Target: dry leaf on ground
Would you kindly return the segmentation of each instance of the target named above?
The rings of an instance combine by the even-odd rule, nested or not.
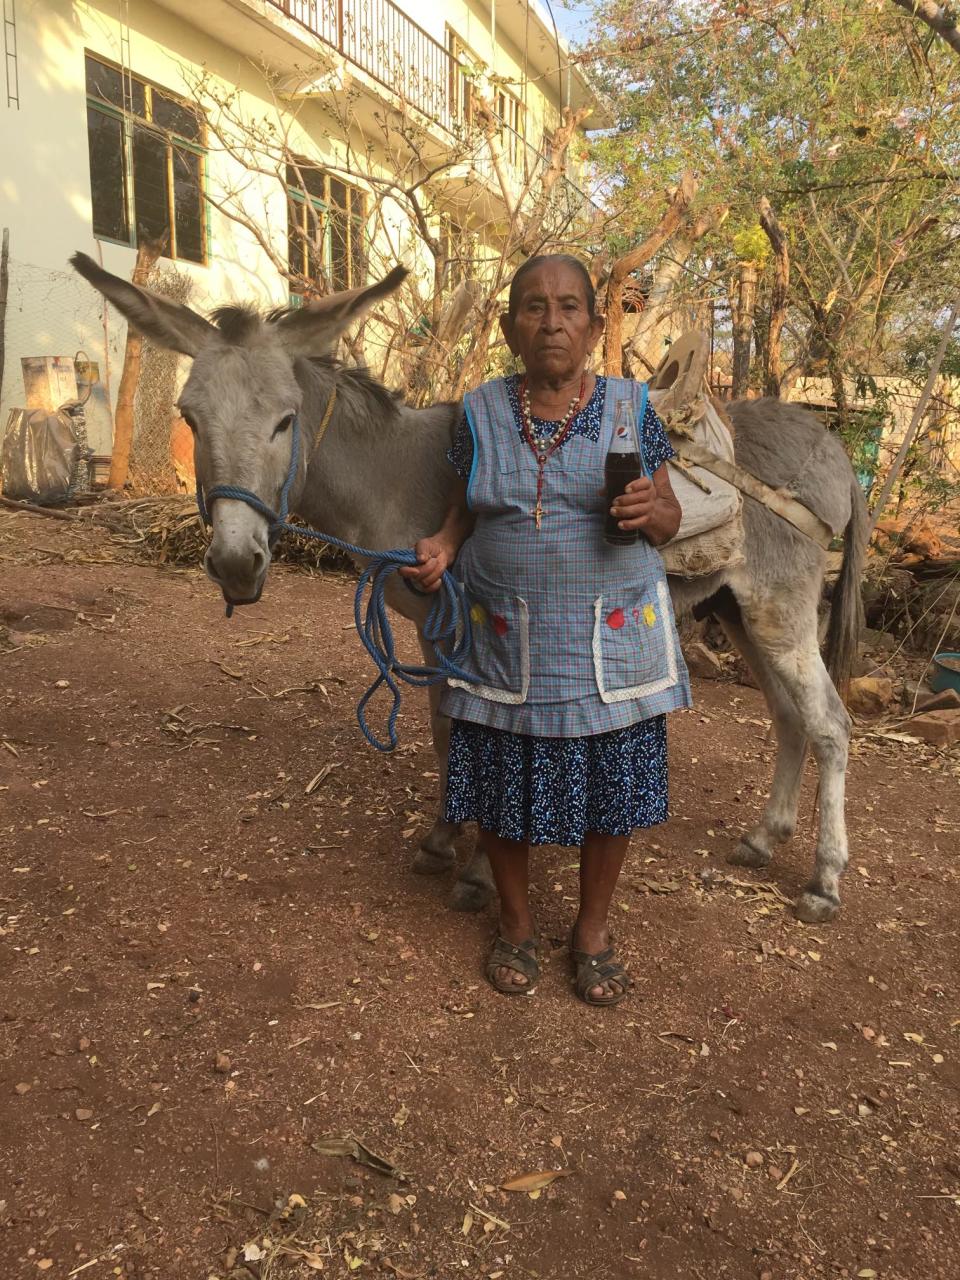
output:
[[[500,1184],[502,1190],[527,1193],[540,1190],[548,1186],[557,1179],[567,1177],[572,1171],[568,1169],[560,1170],[542,1170],[519,1175]]]

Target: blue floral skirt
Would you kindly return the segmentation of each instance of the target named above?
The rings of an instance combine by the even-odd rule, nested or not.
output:
[[[566,739],[521,735],[459,720],[452,721],[444,818],[451,822],[471,822],[504,839],[579,847],[588,832],[627,837],[634,829],[662,824],[668,817],[668,778],[666,716],[661,715],[622,729],[591,736]]]

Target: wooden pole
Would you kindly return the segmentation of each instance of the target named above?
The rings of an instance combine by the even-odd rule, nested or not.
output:
[[[733,308],[733,349],[731,397],[735,400],[743,396],[748,389],[751,354],[751,345],[758,279],[758,272],[755,263],[743,261],[739,264]]]
[[[2,233],[2,246],[0,246],[0,392],[2,390],[5,361],[5,327],[7,307],[9,278],[9,229],[5,227]],[[0,423],[0,433],[4,425]]]
[[[775,271],[771,297],[769,329],[766,347],[764,379],[764,394],[778,398],[782,392],[783,372],[781,337],[785,320],[790,277],[790,264],[788,244],[786,237],[767,198],[763,197],[759,202],[760,222],[773,250]]]
[[[107,488],[122,490],[127,481],[134,426],[134,408],[141,364],[143,338],[128,326],[124,358],[119,386],[114,426],[114,441]],[[132,281],[143,288],[163,250],[162,243],[150,242],[139,245]]]

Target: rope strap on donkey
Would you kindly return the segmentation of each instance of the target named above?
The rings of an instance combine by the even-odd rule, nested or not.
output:
[[[198,484],[197,501],[202,522],[210,525],[209,509],[218,498],[242,501],[267,519],[271,547],[284,532],[318,540],[368,562],[361,572],[355,593],[354,616],[357,632],[379,673],[357,704],[357,721],[367,741],[380,752],[394,751],[398,742],[396,723],[401,704],[401,683],[420,688],[440,683],[450,677],[473,682],[474,677],[461,667],[471,651],[471,635],[464,589],[449,571],[443,574],[441,588],[430,609],[422,631],[436,653],[436,667],[405,663],[398,659],[385,596],[389,575],[417,563],[416,554],[409,548],[381,551],[363,548],[304,526],[293,525],[287,520],[289,497],[298,469],[300,456],[300,428],[298,418],[293,419],[291,460],[276,512],[250,490],[230,485],[216,485],[204,496]],[[388,718],[386,743],[377,737],[367,722],[367,706],[381,686],[386,686],[393,698]],[[333,407],[330,403],[324,416],[326,425]],[[234,606],[227,604],[227,617],[232,616]],[[364,600],[369,586],[369,599]]]

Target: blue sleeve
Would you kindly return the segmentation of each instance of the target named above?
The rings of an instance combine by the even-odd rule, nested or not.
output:
[[[648,403],[646,409],[643,426],[643,438],[645,457],[651,472],[655,471],[676,455],[663,424],[653,407]]]
[[[465,481],[469,480],[473,459],[474,448],[473,439],[465,414],[461,414],[454,435],[453,443],[447,454],[447,458],[460,478]]]

